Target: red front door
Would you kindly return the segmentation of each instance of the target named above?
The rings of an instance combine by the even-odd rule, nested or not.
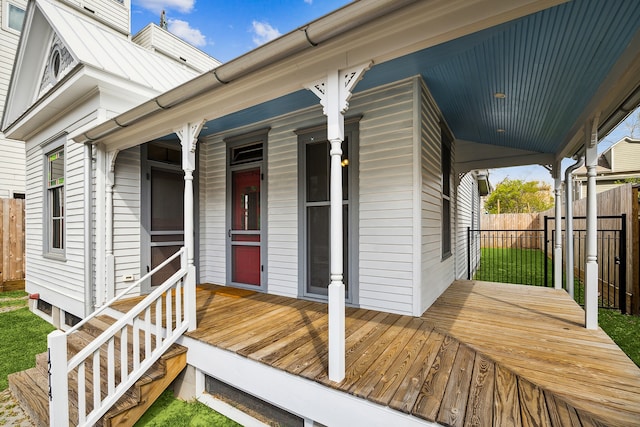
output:
[[[261,172],[260,167],[248,169],[232,171],[232,218],[229,236],[231,240],[232,274],[233,283],[261,286],[261,259],[260,255],[261,237],[260,210]]]

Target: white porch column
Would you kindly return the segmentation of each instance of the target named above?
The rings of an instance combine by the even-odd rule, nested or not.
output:
[[[95,220],[96,228],[95,232],[96,260],[95,307],[101,307],[106,301],[106,234],[107,234],[105,205],[106,195],[107,168],[106,163],[106,152],[104,148],[101,144],[94,145],[94,157],[96,172],[95,186],[96,190],[95,199]]]
[[[553,164],[552,175],[554,179],[554,188],[555,218],[554,245],[554,268],[553,281],[555,289],[562,289],[562,196],[561,161],[557,161]]]
[[[115,259],[113,251],[114,220],[113,205],[113,195],[115,180],[115,163],[118,152],[118,150],[106,152],[106,160],[108,169],[106,176],[105,225],[105,256],[106,278],[105,284],[107,301],[111,300],[115,295]]]
[[[585,282],[585,327],[588,329],[597,329],[598,325],[598,274],[597,251],[597,208],[596,185],[597,148],[598,136],[597,132],[598,124],[598,118],[595,118],[590,127],[586,126],[585,130],[586,138],[585,144],[586,148],[585,157],[585,163],[587,171],[587,212],[586,217]]]
[[[572,172],[583,164],[584,160],[584,156],[581,155],[577,162],[566,169],[565,174],[565,199],[566,203],[565,224],[565,237],[566,257],[565,276],[566,274],[567,291],[573,300],[574,296],[574,259],[573,224],[573,191]]]
[[[189,331],[195,330],[197,326],[196,317],[196,295],[195,291],[196,273],[194,261],[195,240],[194,229],[194,198],[193,175],[196,165],[195,151],[197,144],[197,139],[201,129],[204,124],[204,120],[194,123],[186,123],[179,129],[175,131],[180,140],[182,148],[182,166],[184,173],[184,179],[185,183],[184,192],[184,239],[187,256],[187,275],[184,287],[185,313],[186,313]]]
[[[328,72],[326,78],[306,86],[317,95],[323,108],[323,112],[327,117],[327,138],[330,142],[330,282],[328,288],[328,320],[329,324],[328,361],[329,369],[328,376],[331,381],[340,382],[345,378],[345,288],[343,280],[343,263],[342,172],[341,159],[342,153],[341,144],[344,139],[344,114],[347,110],[352,89],[370,67],[372,63],[366,63],[348,70],[332,70]]]

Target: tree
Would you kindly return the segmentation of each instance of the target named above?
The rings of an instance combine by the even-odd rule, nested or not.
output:
[[[552,207],[554,204],[550,185],[537,181],[531,181],[513,180],[506,178],[496,186],[495,190],[489,195],[484,205],[486,210],[491,214],[502,213],[528,213],[544,211]]]

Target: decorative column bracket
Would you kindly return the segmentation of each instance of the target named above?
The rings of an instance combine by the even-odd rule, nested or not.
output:
[[[342,170],[341,161],[342,153],[341,144],[344,139],[344,114],[348,108],[353,89],[363,75],[372,65],[372,61],[344,70],[330,70],[325,78],[314,82],[305,87],[317,95],[323,108],[323,112],[327,117],[327,138],[330,143],[330,280],[328,288],[329,340],[328,344],[329,356],[328,361],[329,369],[328,376],[331,381],[340,382],[345,378],[345,288],[343,280],[343,244],[342,191]]]
[[[184,243],[187,254],[187,273],[186,282],[184,286],[185,302],[185,311],[187,315],[188,328],[189,332],[195,330],[197,326],[196,317],[196,300],[195,289],[196,273],[194,261],[195,238],[194,233],[194,196],[193,175],[196,165],[195,153],[198,140],[198,136],[206,120],[199,120],[201,121],[185,123],[182,127],[174,130],[179,139],[182,147],[182,166],[184,173]]]

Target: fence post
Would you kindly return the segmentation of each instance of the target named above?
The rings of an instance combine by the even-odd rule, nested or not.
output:
[[[49,354],[49,403],[50,427],[69,426],[68,378],[67,375],[67,339],[65,333],[59,330],[50,333],[47,338]]]
[[[627,215],[623,213],[621,216],[620,240],[619,238],[620,245],[619,252],[620,261],[619,270],[619,306],[622,314],[626,314],[627,310],[626,305],[626,278],[627,274],[626,268],[627,256],[626,252],[627,232],[626,234],[627,225],[626,221]]]
[[[549,218],[546,214],[544,217],[544,243],[543,241],[544,247],[544,283],[545,287],[548,287],[548,218]]]
[[[471,228],[467,226],[467,280],[471,280]]]

